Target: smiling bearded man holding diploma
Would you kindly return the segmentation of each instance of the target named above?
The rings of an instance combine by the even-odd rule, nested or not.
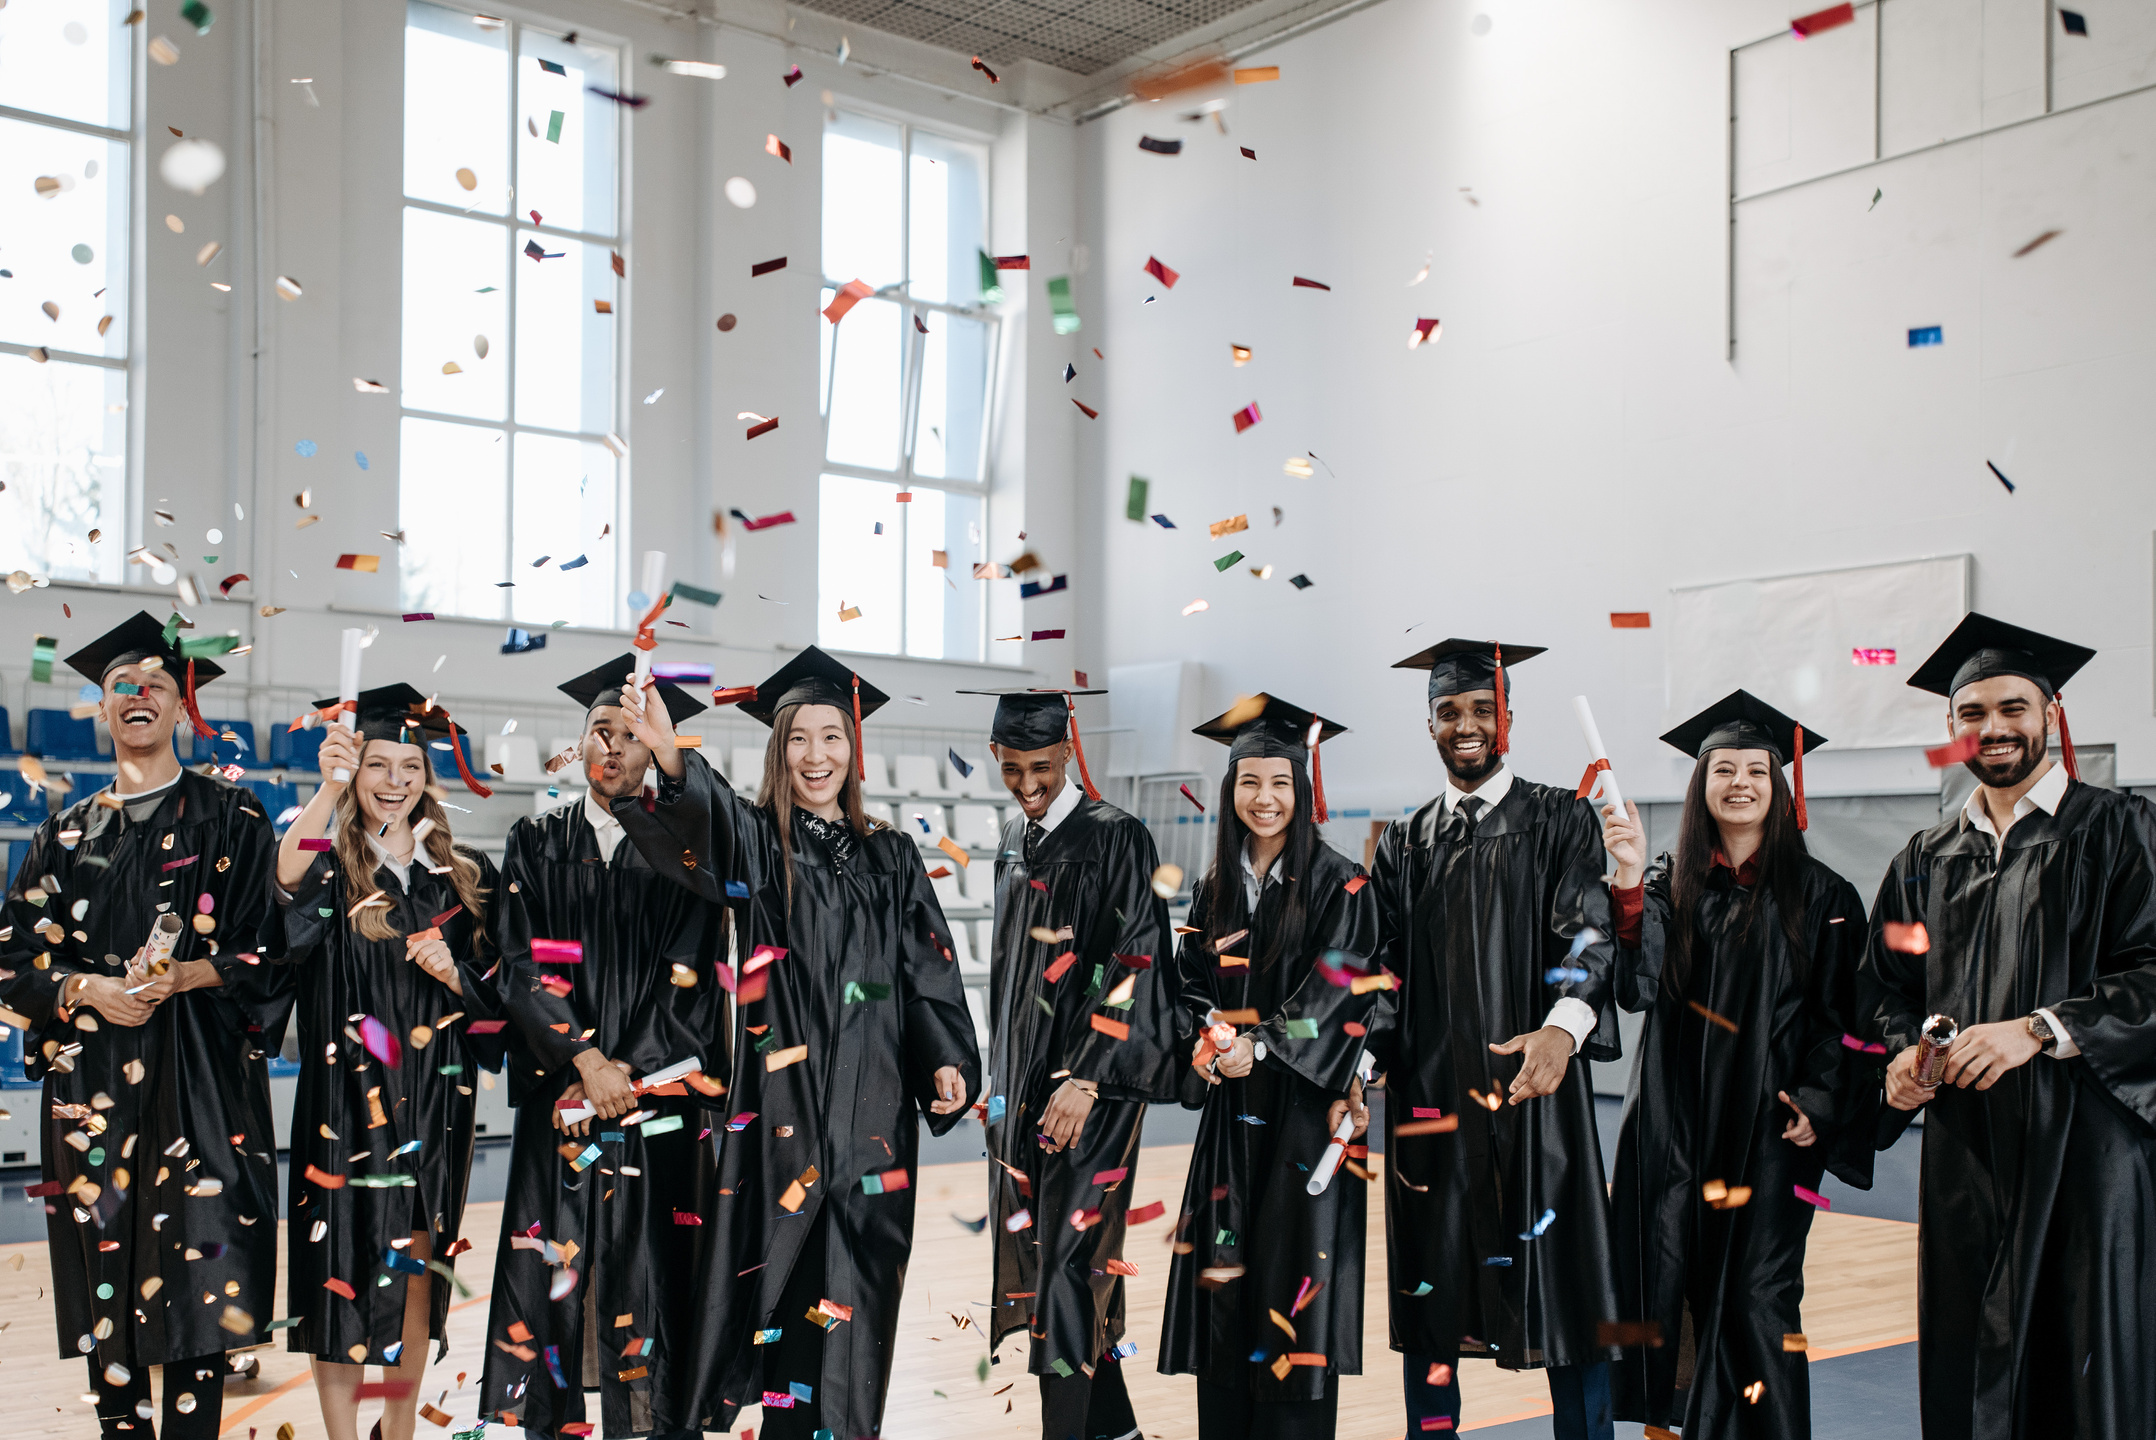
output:
[[[1028,1369],[1040,1379],[1042,1440],[1119,1440],[1138,1433],[1116,1349],[1124,1334],[1123,1239],[1146,1102],[1175,1098],[1180,1073],[1170,933],[1165,903],[1151,887],[1158,860],[1151,834],[1139,820],[1068,782],[1067,768],[1074,755],[1086,776],[1066,692],[997,692],[991,739],[1002,779],[1022,812],[1006,823],[998,853],[991,997],[992,1048],[988,1100],[992,1236],[995,1246],[990,1345],[1023,1327],[1031,1337]]]
[[[265,1052],[277,1045],[291,1001],[283,973],[255,964],[258,927],[268,916],[274,835],[255,795],[216,777],[181,770],[172,737],[195,687],[223,673],[206,660],[185,657],[172,630],[142,612],[68,658],[71,666],[102,689],[100,713],[111,732],[118,772],[114,786],[53,815],[38,830],[0,919],[0,1005],[19,1013],[30,1077],[42,1079],[43,1183],[29,1192],[46,1209],[60,1354],[86,1356],[105,1435],[151,1436],[150,1367],[163,1366],[163,1433],[171,1440],[218,1434],[226,1351],[256,1343],[273,1312],[279,1208]],[[174,921],[169,961],[143,949],[155,926]]]
[[[1880,1132],[1883,1148],[1918,1107],[1926,1109],[1920,1187],[1919,1379],[1925,1440],[2059,1436],[2144,1440],[2156,1427],[2156,1051],[2156,807],[2133,795],[2080,783],[2058,689],[2097,652],[1971,613],[1908,682],[1949,699],[1948,729],[1980,784],[1960,811],[1910,840],[1881,883],[1862,974],[1871,1021],[1887,1048],[1886,1098],[1901,1123]],[[1920,1028],[1936,1013],[1960,1025],[1937,1085],[1923,1086],[1915,1069]],[[2056,731],[2064,765],[2048,751]]]
[[[1612,1436],[1608,1348],[1597,1344],[1597,1323],[1618,1319],[1604,1180],[1587,1062],[1620,1056],[1610,985],[1611,924],[1599,817],[1574,791],[1516,779],[1507,766],[1509,665],[1543,653],[1539,648],[1452,639],[1397,664],[1428,671],[1429,729],[1449,776],[1445,793],[1386,830],[1374,855],[1382,963],[1402,982],[1393,1030],[1372,1048],[1387,1076],[1386,1211],[1393,1347],[1404,1352],[1409,1433],[1439,1417],[1458,1425],[1459,1392],[1452,1371],[1460,1356],[1491,1357],[1504,1369],[1547,1368],[1558,1440]],[[1450,1119],[1457,1129],[1402,1129]]]

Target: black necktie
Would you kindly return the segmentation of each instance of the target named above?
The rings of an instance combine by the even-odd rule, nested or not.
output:
[[[1029,867],[1036,862],[1039,847],[1047,832],[1041,822],[1028,819],[1023,845],[1025,859]]]
[[[1463,799],[1455,809],[1455,835],[1459,840],[1470,841],[1475,837],[1480,814],[1487,804],[1480,797],[1468,796]]]

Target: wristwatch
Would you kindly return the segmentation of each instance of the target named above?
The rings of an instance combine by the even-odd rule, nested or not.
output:
[[[2028,1033],[2039,1042],[2040,1048],[2045,1054],[2055,1051],[2058,1037],[2042,1014],[2038,1012],[2029,1014],[2025,1022]]]

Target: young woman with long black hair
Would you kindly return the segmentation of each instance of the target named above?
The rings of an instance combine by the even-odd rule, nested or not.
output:
[[[1662,737],[1695,760],[1675,850],[1644,871],[1645,843],[1635,808],[1604,808],[1604,842],[1618,865],[1612,884],[1617,937],[1616,992],[1623,1008],[1646,1013],[1620,1137],[1612,1194],[1620,1317],[1646,1327],[1631,1334],[1611,1377],[1616,1418],[1681,1429],[1687,1440],[1734,1436],[1797,1440],[1810,1434],[1808,1376],[1801,1318],[1804,1249],[1823,1172],[1869,1189],[1877,1078],[1854,1039],[1856,970],[1865,937],[1865,911],[1854,887],[1806,852],[1801,755],[1825,740],[1740,689]],[[1797,765],[1794,791],[1781,774],[1787,761]]]
[[[397,684],[361,693],[357,711],[328,726],[319,759],[324,781],[281,840],[276,859],[282,955],[296,978],[301,1071],[292,1123],[288,1261],[291,1352],[309,1354],[329,1440],[358,1440],[358,1387],[369,1364],[407,1387],[387,1400],[378,1433],[386,1440],[411,1440],[430,1339],[444,1347],[452,1265],[473,1154],[478,1071],[502,1063],[501,1002],[487,918],[499,877],[486,855],[454,843],[426,746],[438,737],[460,745],[463,732],[410,685]],[[492,1034],[471,1035],[473,1021],[495,1021]]]
[[[649,745],[663,776],[652,813],[631,805],[616,813],[651,866],[715,904],[730,905],[737,929],[733,1069],[724,1106],[733,1117],[720,1148],[718,1211],[706,1219],[707,1256],[699,1288],[706,1317],[686,1411],[708,1430],[730,1430],[742,1405],[765,1404],[761,1432],[772,1440],[879,1433],[913,1226],[918,1113],[938,1135],[952,1128],[981,1084],[977,1044],[945,921],[912,838],[864,817],[859,723],[889,698],[812,646],[740,701],[741,710],[771,727],[759,797],[751,802],[674,736],[664,711],[625,685],[621,699],[635,735]]]
[[[1356,1153],[1368,1123],[1361,1074],[1370,1034],[1390,1017],[1383,988],[1357,984],[1377,946],[1377,915],[1363,869],[1321,839],[1322,789],[1314,782],[1317,744],[1343,727],[1262,693],[1195,730],[1231,748],[1219,798],[1216,854],[1210,872],[1198,883],[1178,960],[1181,999],[1196,1037],[1183,1103],[1202,1111],[1171,1264],[1158,1369],[1197,1375],[1200,1440],[1324,1440],[1335,1432],[1338,1375],[1361,1373],[1365,1176],[1338,1162]],[[1340,1156],[1327,1156],[1344,1118],[1353,1113]],[[1329,1163],[1338,1165],[1319,1195],[1308,1189]]]

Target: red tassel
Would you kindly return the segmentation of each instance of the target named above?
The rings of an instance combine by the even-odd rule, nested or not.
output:
[[[1310,747],[1311,774],[1313,793],[1312,823],[1323,825],[1329,821],[1329,814],[1324,793],[1320,755],[1322,741],[1314,738]],[[1314,729],[1314,733],[1321,733],[1322,725],[1321,721]]]
[[[1793,797],[1795,820],[1800,832],[1808,829],[1808,814],[1806,804],[1803,774],[1804,752],[1804,732],[1799,724],[1795,729],[1795,747]]]
[[[218,733],[206,724],[201,715],[196,698],[195,659],[188,658],[183,695],[183,708],[197,735],[215,741]]]
[[[2063,704],[2063,690],[2053,697],[2058,709],[2059,732],[2063,755],[2064,764],[2070,779],[2077,781],[2080,779],[2076,757]]]
[[[852,707],[855,726],[855,736],[857,767],[858,776],[864,784],[866,779],[865,758],[865,747],[862,736],[862,722],[859,689],[861,684],[856,672],[852,677]]]
[[[1495,644],[1495,659],[1496,736],[1492,752],[1501,757],[1509,752],[1509,725],[1506,698],[1506,691],[1501,644]]]
[[[1070,732],[1084,790],[1089,799],[1098,802],[1102,798],[1090,778],[1083,750],[1081,737],[1075,711],[1075,701],[1065,691]]]
[[[455,726],[451,725],[449,735],[451,752],[463,782],[472,793],[482,798],[491,798],[494,792],[476,779],[470,770],[466,761],[464,743]],[[430,702],[431,709],[440,713],[445,722],[450,719],[449,713],[438,705]]]

